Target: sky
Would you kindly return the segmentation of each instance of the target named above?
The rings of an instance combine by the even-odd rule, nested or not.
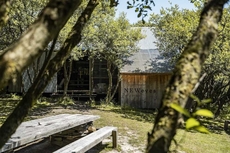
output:
[[[179,5],[179,8],[193,9],[194,7],[192,3],[191,4],[189,0],[169,0],[171,1],[167,0],[154,0],[155,6],[152,7],[152,11],[148,11],[150,12],[147,14],[155,13],[159,13],[161,8],[163,7],[164,8],[170,7],[170,4],[171,2],[174,7],[175,4]],[[130,23],[135,23],[139,20],[141,20],[141,18],[137,18],[137,14],[134,9],[127,9],[127,0],[119,0],[119,4],[117,8],[116,16],[118,16],[121,12],[125,12],[127,16],[128,20],[129,18]],[[130,1],[132,5],[132,0],[130,0],[128,1]],[[147,20],[148,20],[148,18],[144,18]]]

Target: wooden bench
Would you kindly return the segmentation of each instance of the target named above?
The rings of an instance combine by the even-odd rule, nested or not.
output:
[[[117,128],[115,127],[108,126],[101,128],[98,130],[76,141],[75,141],[56,151],[53,153],[84,153],[90,149],[95,146],[99,143],[104,139],[112,135],[113,147],[116,148],[117,148]]]
[[[99,119],[99,116],[95,115],[91,115],[71,114],[62,114],[54,116],[48,117],[47,117],[40,119],[33,120],[25,122],[24,122],[18,127],[16,131],[2,148],[0,148],[0,152],[3,152],[14,149],[21,146],[26,145],[35,141],[38,140],[49,137],[52,135],[83,125],[88,124],[93,122],[94,120]]]

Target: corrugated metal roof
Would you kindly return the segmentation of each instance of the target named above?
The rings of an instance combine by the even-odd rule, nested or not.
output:
[[[133,54],[133,56],[129,57],[127,64],[125,65],[121,71],[121,73],[169,73],[171,70],[171,65],[170,65],[168,60],[163,57],[157,49],[157,48],[154,42],[156,41],[156,39],[153,34],[149,27],[142,27],[141,30],[142,34],[147,36],[138,42],[138,46],[140,49],[139,51]]]

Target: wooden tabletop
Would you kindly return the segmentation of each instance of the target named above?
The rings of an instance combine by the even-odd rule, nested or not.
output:
[[[100,118],[99,116],[95,115],[91,115],[71,114],[59,114],[61,115],[57,115],[43,118],[24,122],[18,127],[16,131],[7,142],[0,151],[1,152],[2,152],[21,146],[40,139],[48,137],[52,135],[84,124],[95,121],[95,120]]]

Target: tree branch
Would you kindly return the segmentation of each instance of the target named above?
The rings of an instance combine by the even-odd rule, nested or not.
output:
[[[17,128],[21,123],[28,113],[29,110],[32,106],[34,101],[36,101],[43,91],[56,72],[63,66],[63,64],[70,54],[73,48],[80,42],[81,38],[81,33],[86,23],[90,18],[92,13],[97,5],[98,5],[98,1],[94,0],[90,0],[85,10],[84,11],[78,19],[76,23],[72,29],[68,37],[65,41],[59,52],[56,55],[49,63],[46,70],[45,71],[40,77],[37,77],[32,86],[31,86],[26,94],[14,110],[6,120],[0,129],[0,133],[1,137],[0,142],[0,149],[15,131]]]
[[[38,18],[28,29],[15,43],[8,47],[0,57],[0,66],[1,64],[0,71],[0,91],[7,85],[9,81],[16,77],[17,74],[19,74],[29,66],[33,62],[35,58],[42,54],[42,52],[47,45],[57,34],[62,28],[73,13],[76,8],[78,8],[82,1],[83,0],[50,0],[50,1],[41,13]]]
[[[201,14],[200,23],[198,27],[191,40],[187,46],[177,62],[170,81],[166,89],[160,108],[159,113],[157,114],[154,126],[152,132],[148,134],[148,139],[147,152],[168,153],[171,142],[176,133],[179,112],[171,108],[171,104],[175,103],[183,107],[184,107],[190,94],[192,91],[200,76],[202,66],[205,60],[209,53],[211,45],[215,40],[217,36],[218,32],[218,23],[221,19],[223,9],[224,5],[228,0],[210,0],[205,6]]]

